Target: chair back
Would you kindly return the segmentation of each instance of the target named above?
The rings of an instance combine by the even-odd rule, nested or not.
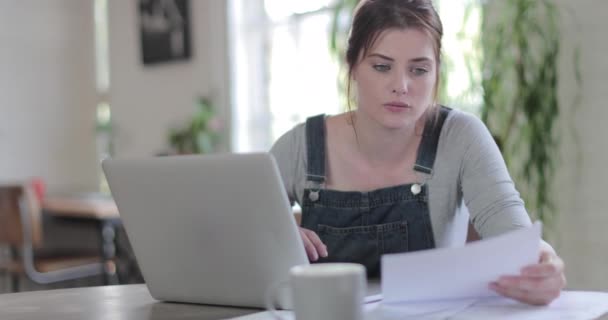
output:
[[[24,244],[31,243],[32,247],[38,247],[41,242],[42,236],[41,213],[40,204],[33,194],[33,190],[22,184],[6,184],[0,186],[0,244],[5,244],[17,248],[21,248]]]

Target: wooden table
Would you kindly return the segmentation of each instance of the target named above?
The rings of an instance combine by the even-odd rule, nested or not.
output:
[[[120,218],[118,209],[115,203],[110,197],[98,195],[58,195],[45,197],[42,203],[42,208],[48,213],[54,216],[79,218],[98,219],[116,219]]]
[[[106,284],[117,284],[118,280],[116,276],[116,266],[113,261],[116,256],[116,237],[117,229],[121,224],[119,212],[117,207],[113,199],[107,195],[95,194],[67,194],[63,195],[50,195],[44,198],[42,205],[43,212],[54,217],[65,219],[82,219],[93,220],[98,223],[98,227],[101,241],[100,253],[105,262],[105,280]]]
[[[257,309],[235,308],[188,304],[166,303],[155,300],[151,297],[145,285],[129,285],[65,289],[7,294],[0,294],[0,319],[57,320],[83,319],[96,320],[111,320],[120,319],[124,320],[147,319],[195,319],[199,320],[214,319],[223,319],[241,316],[262,311]]]
[[[157,301],[151,297],[147,288],[143,283],[135,285],[126,285],[38,291],[7,294],[0,294],[0,319],[55,320],[87,319],[92,320],[113,320],[117,319],[126,320],[152,319],[165,320],[193,320],[226,319],[243,316],[264,311],[259,309],[227,307],[191,304],[168,303]],[[608,320],[608,315],[603,315],[600,320]],[[271,316],[265,317],[271,320]]]

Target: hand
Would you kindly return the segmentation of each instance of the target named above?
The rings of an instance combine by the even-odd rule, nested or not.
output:
[[[300,234],[304,243],[304,246],[310,261],[318,261],[319,256],[324,257],[328,256],[327,248],[326,247],[315,232],[311,230],[299,227]]]
[[[532,305],[547,305],[559,296],[566,283],[566,279],[564,273],[564,264],[562,260],[549,245],[543,242],[540,256],[539,263],[523,268],[519,276],[501,276],[498,281],[490,284],[491,289],[504,296]]]

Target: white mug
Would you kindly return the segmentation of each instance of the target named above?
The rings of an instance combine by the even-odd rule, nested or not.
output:
[[[292,303],[296,320],[317,320],[321,319],[344,320],[363,320],[363,306],[366,289],[366,271],[364,265],[352,263],[318,263],[320,264],[303,265],[292,267],[289,273],[289,280],[269,290],[266,295],[266,307],[276,319],[282,319],[274,307],[275,295],[281,287],[288,286],[291,292]]]

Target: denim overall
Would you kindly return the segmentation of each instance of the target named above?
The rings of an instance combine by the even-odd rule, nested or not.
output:
[[[327,247],[328,257],[319,259],[318,262],[353,262],[363,264],[367,270],[368,277],[380,277],[380,257],[384,254],[430,249],[435,247],[428,205],[428,189],[425,183],[399,185],[366,192],[336,191],[324,188],[326,155],[325,124],[324,115],[307,118],[306,127],[307,151],[308,155],[307,184],[304,191],[302,207],[303,212],[301,226],[316,232]],[[420,144],[414,170],[429,177],[432,173],[440,132],[445,119],[450,109],[441,106],[439,116],[426,124]]]

